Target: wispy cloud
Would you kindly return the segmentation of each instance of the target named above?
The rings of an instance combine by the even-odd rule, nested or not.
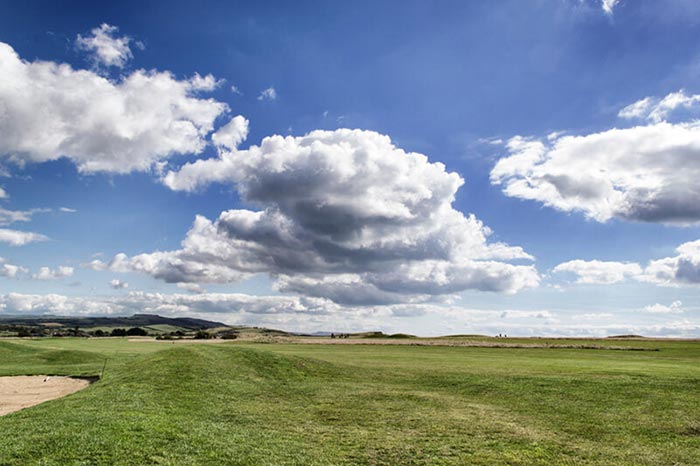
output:
[[[0,242],[4,242],[12,246],[23,246],[30,243],[37,242],[46,241],[50,238],[46,236],[38,233],[21,231],[10,229],[0,228]]]
[[[276,100],[277,98],[277,93],[274,87],[270,87],[265,89],[258,95],[257,100],[261,101],[266,100]]]
[[[126,282],[122,281],[118,279],[112,279],[109,283],[110,287],[114,289],[127,289],[130,285]]]
[[[604,12],[609,15],[613,15],[614,9],[616,6],[620,1],[621,0],[600,0],[601,2],[601,6]]]
[[[98,27],[91,30],[90,35],[83,36],[79,34],[76,40],[76,46],[80,49],[90,53],[95,64],[102,66],[122,68],[133,56],[131,49],[129,45],[133,40],[127,36],[117,37],[118,27],[104,23]],[[137,43],[139,48],[142,48],[142,44]]]

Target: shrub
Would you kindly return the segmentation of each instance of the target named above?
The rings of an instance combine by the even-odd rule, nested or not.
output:
[[[214,338],[214,336],[207,332],[203,330],[198,330],[200,331],[197,331],[194,337],[196,339],[210,339]]]
[[[114,337],[118,337],[127,336],[127,332],[125,329],[121,328],[116,328],[112,330],[110,335]]]

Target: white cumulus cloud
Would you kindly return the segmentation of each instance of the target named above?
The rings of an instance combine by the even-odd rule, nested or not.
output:
[[[566,272],[573,273],[577,278],[577,283],[600,284],[615,284],[629,279],[664,286],[700,285],[700,240],[683,243],[676,248],[677,255],[649,261],[645,267],[635,263],[574,260],[557,265],[552,271],[557,272]]]
[[[59,266],[58,268],[52,269],[48,267],[41,267],[38,272],[31,277],[38,280],[53,280],[60,279],[72,276],[74,272],[74,268],[69,266]]]
[[[682,301],[676,300],[669,305],[665,305],[658,303],[644,307],[644,311],[648,313],[665,314],[677,314],[683,312],[682,307]]]
[[[633,278],[638,276],[642,273],[642,269],[640,265],[635,263],[625,263],[610,261],[603,261],[595,260],[589,261],[577,260],[573,260],[557,265],[552,272],[559,273],[566,272],[575,274],[577,278],[576,282],[582,284],[612,284],[617,283],[629,278]]]
[[[0,257],[0,276],[11,278],[16,278],[20,274],[24,274],[28,272],[26,268],[9,263],[5,258]]]
[[[685,284],[696,285],[700,284],[700,240],[690,242],[686,242],[675,249],[678,255],[651,261],[645,269],[642,279],[644,281],[664,285],[683,285]]]
[[[693,120],[672,123],[665,120],[669,111],[689,100],[696,102],[696,97],[670,95],[656,105],[651,100],[638,102],[620,112],[622,116],[636,115],[650,120],[648,124],[626,128],[614,128],[582,136],[566,135],[550,141],[517,136],[510,139],[506,145],[509,155],[500,159],[491,172],[491,183],[503,186],[503,191],[507,196],[536,201],[565,212],[579,211],[589,218],[602,222],[615,218],[644,222],[686,225],[700,223],[700,186],[697,182],[700,177],[700,122]]]
[[[242,116],[238,115],[230,120],[227,124],[219,128],[211,137],[212,141],[217,147],[230,150],[236,149],[240,143],[244,141],[247,138],[249,130],[249,121]]]
[[[441,163],[430,163],[426,156],[397,149],[387,136],[368,131],[342,129],[334,131],[314,131],[302,137],[271,136],[245,150],[221,150],[218,158],[195,161],[165,175],[163,182],[173,190],[193,191],[214,182],[231,184],[245,201],[260,208],[256,211],[243,209],[224,211],[214,222],[198,216],[179,250],[137,255],[133,257],[116,256],[108,265],[98,260],[91,267],[144,272],[170,282],[232,282],[259,272],[271,275],[278,290],[360,304],[416,301],[469,289],[504,292],[513,292],[538,285],[539,277],[532,265],[514,265],[508,261],[533,258],[520,248],[488,241],[491,231],[472,215],[467,216],[451,207],[455,194],[463,182],[459,175],[447,172]],[[238,137],[224,147],[238,144]]]
[[[43,61],[23,61],[9,45],[0,42],[0,156],[18,164],[49,161],[65,157],[74,162],[82,173],[104,172],[123,173],[148,170],[156,164],[176,154],[198,154],[206,147],[208,134],[213,130],[215,119],[228,111],[227,104],[199,97],[198,93],[215,85],[214,77],[197,75],[191,80],[178,80],[169,72],[137,70],[113,81],[88,70],[76,70],[66,64]]]

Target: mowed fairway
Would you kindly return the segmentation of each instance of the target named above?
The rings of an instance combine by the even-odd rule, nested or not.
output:
[[[377,345],[242,344],[237,342],[211,345],[128,342],[124,339],[47,339],[0,341],[0,375],[36,374],[97,375],[108,358],[104,379],[75,394],[0,417],[0,464],[302,464],[700,464],[700,342],[624,342],[620,344],[657,348],[661,351],[584,350]]]

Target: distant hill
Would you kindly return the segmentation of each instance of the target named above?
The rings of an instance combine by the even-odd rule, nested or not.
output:
[[[199,329],[207,329],[219,327],[228,327],[223,323],[188,317],[172,318],[149,314],[135,314],[129,317],[71,317],[46,315],[40,316],[0,316],[0,324],[34,326],[40,325],[49,326],[56,326],[55,324],[71,328],[78,327],[82,328],[95,327],[142,327],[154,325],[170,325],[194,330]]]

